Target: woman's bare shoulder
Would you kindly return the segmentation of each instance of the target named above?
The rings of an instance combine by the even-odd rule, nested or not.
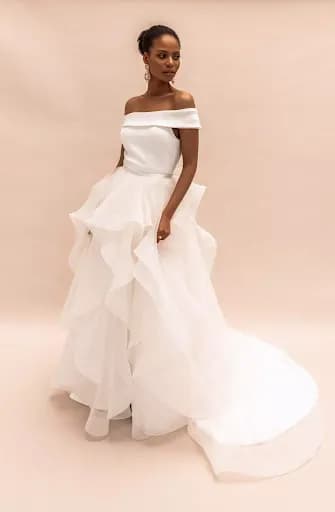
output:
[[[193,95],[188,91],[175,89],[172,97],[168,98],[166,102],[166,107],[172,109],[179,109],[186,108],[195,107],[195,101]],[[124,114],[144,110],[149,110],[151,106],[147,99],[142,95],[130,97],[125,103]],[[154,109],[156,108],[153,103],[152,108]]]
[[[175,108],[179,109],[186,108],[195,107],[195,101],[193,95],[188,91],[183,90],[179,90],[176,92],[175,99]]]
[[[127,114],[134,111],[138,110],[140,107],[140,102],[141,96],[134,96],[130,98],[125,102],[124,110],[124,114]]]

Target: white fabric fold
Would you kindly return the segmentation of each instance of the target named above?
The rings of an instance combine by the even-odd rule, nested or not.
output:
[[[125,150],[125,163],[96,183],[82,206],[70,214],[76,237],[68,260],[74,275],[61,318],[68,335],[60,363],[52,383],[53,388],[67,390],[72,398],[91,408],[85,431],[97,436],[106,433],[109,420],[126,418],[132,413],[132,435],[135,440],[163,434],[186,426],[189,434],[203,449],[216,477],[221,478],[228,473],[260,478],[271,477],[293,471],[311,459],[321,445],[324,435],[317,383],[312,375],[280,348],[247,332],[238,331],[227,324],[217,299],[211,277],[217,249],[216,238],[197,223],[197,213],[207,186],[193,182],[172,218],[170,236],[157,245],[156,236],[160,216],[179,178],[171,173],[180,154],[179,143],[170,127],[200,127],[197,109],[190,108],[177,111],[135,112],[126,116],[121,132]],[[140,172],[127,172],[127,165]]]
[[[122,126],[162,126],[178,128],[201,128],[201,126],[198,109],[195,107],[189,107],[189,108],[165,110],[134,112],[129,113],[124,115]]]

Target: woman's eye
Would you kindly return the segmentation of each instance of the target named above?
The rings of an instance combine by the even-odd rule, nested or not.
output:
[[[167,56],[164,54],[159,54],[159,58],[164,58]],[[180,58],[180,55],[175,55],[173,58],[177,60]]]

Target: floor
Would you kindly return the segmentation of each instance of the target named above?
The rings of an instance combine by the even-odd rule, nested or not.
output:
[[[311,512],[320,509],[325,512],[334,510],[333,476],[334,472],[334,436],[327,435],[324,445],[315,458],[297,471],[281,477],[255,482],[216,482],[200,448],[194,443],[183,429],[168,435],[143,441],[132,440],[130,436],[131,419],[113,421],[110,436],[102,441],[93,441],[86,438],[83,428],[88,412],[85,406],[71,400],[63,393],[49,397],[49,382],[64,340],[64,334],[53,317],[20,322],[4,321],[1,326],[1,349],[0,366],[2,419],[1,424],[1,482],[0,507],[4,512],[73,510],[87,512],[98,506],[119,512],[134,510],[181,511],[235,511],[280,512],[284,510]],[[331,432],[335,426],[332,390],[334,386],[333,368],[334,354],[334,325],[318,325],[254,326],[256,334],[275,334],[278,339],[285,339],[288,345],[292,342],[291,353],[313,372],[318,381],[327,420],[327,431]],[[309,350],[316,337],[322,338],[322,351]]]

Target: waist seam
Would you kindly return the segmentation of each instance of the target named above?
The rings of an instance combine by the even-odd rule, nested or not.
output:
[[[165,177],[169,177],[173,176],[173,171],[168,171],[164,172],[162,171],[148,170],[142,171],[132,168],[126,167],[128,166],[123,166],[125,170],[134,174],[141,175],[141,176],[152,175],[160,175]]]

